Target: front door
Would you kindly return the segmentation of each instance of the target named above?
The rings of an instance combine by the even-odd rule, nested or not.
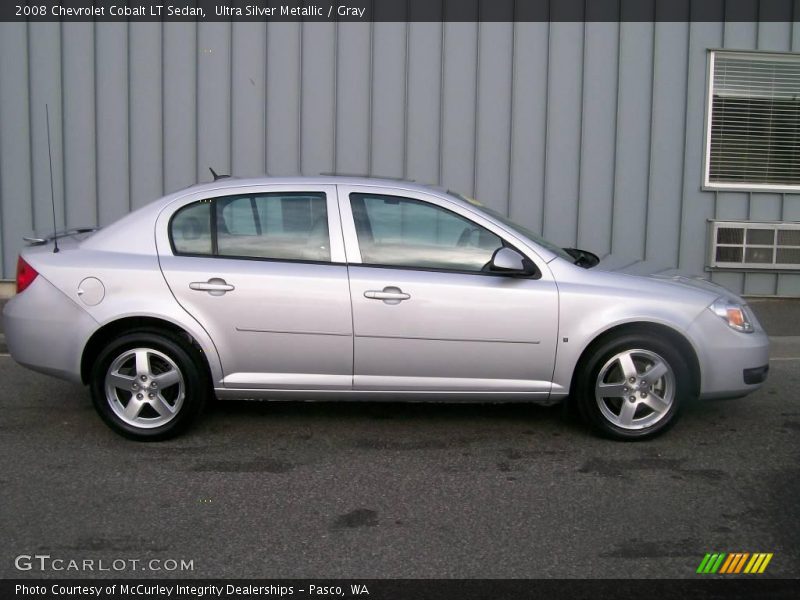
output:
[[[354,331],[354,390],[457,392],[514,392],[545,396],[549,394],[553,372],[558,323],[556,286],[549,277],[513,277],[487,272],[486,267],[496,249],[507,244],[488,224],[482,225],[458,205],[441,198],[408,192],[408,197],[392,192],[378,193],[375,188],[339,188],[348,252]]]
[[[169,227],[171,250],[159,248],[162,271],[177,301],[208,331],[220,354],[226,388],[271,389],[350,389],[352,381],[352,324],[348,280],[334,186],[262,186],[236,194],[190,202],[178,210],[165,226]]]

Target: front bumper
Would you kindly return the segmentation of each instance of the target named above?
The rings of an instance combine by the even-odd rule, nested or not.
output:
[[[711,398],[723,398],[744,396],[759,389],[766,379],[769,366],[769,338],[758,323],[754,323],[755,331],[751,333],[743,333],[735,331],[726,325],[719,317],[708,310],[704,310],[691,326],[688,332],[696,347],[701,370],[700,397],[704,399]]]
[[[3,311],[3,322],[7,346],[12,357],[21,365],[43,373],[76,382],[81,382],[80,369],[81,355],[87,339],[98,325],[89,314],[50,283],[40,274],[36,279],[22,294],[12,297],[6,304]]]

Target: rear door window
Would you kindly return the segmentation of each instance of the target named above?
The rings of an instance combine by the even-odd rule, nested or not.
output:
[[[169,228],[175,254],[208,254],[225,257],[255,258],[330,262],[330,244],[326,198],[324,193],[296,193],[292,192],[231,196],[191,204],[176,213]]]

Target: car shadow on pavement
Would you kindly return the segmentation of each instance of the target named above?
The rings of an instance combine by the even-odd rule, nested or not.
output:
[[[479,420],[487,424],[516,423],[547,423],[563,427],[562,421],[577,427],[577,423],[561,404],[549,406],[527,403],[389,402],[327,401],[304,402],[300,401],[250,401],[226,400],[210,402],[207,406],[203,420],[225,419],[230,421],[277,420],[284,422],[323,421],[340,422],[394,421],[428,423],[450,423]]]

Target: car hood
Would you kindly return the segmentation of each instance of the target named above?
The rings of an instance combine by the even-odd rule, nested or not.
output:
[[[682,273],[673,267],[653,260],[634,260],[612,255],[606,255],[594,269],[644,277],[673,284],[682,287],[705,291],[718,297],[722,296],[729,300],[740,303],[745,302],[742,298],[726,288],[699,275],[691,275]]]

